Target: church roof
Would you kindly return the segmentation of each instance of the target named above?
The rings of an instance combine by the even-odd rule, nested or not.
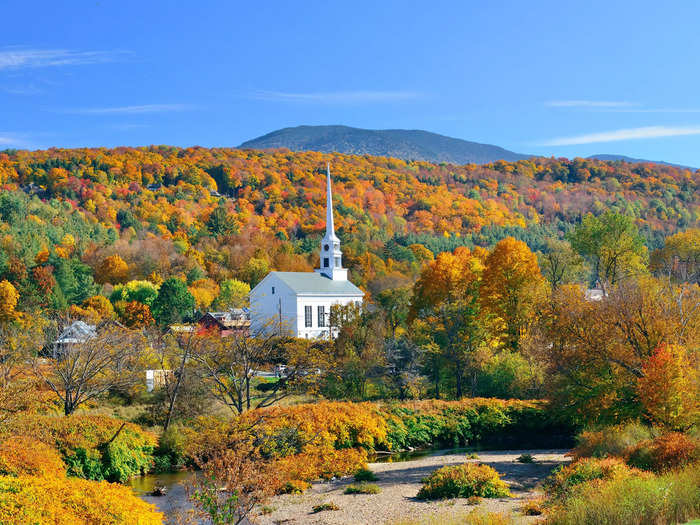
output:
[[[333,280],[319,273],[313,272],[280,272],[276,271],[269,274],[276,276],[297,294],[322,295],[348,295],[363,296],[365,293],[349,281],[345,280]]]

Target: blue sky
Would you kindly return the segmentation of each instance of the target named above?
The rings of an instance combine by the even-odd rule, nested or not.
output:
[[[235,146],[248,139],[282,127],[304,124],[340,124],[377,129],[395,128],[424,129],[464,139],[496,144],[518,152],[569,157],[613,153],[700,166],[700,39],[698,33],[700,2],[598,1],[353,1],[184,2],[162,1],[7,1],[3,3],[3,29],[0,33],[0,146],[29,148],[166,144],[182,146]]]

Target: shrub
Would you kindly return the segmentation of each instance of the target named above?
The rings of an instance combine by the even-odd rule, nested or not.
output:
[[[344,490],[344,494],[378,494],[382,491],[378,485],[371,483],[363,483],[365,482],[348,485]]]
[[[626,452],[628,464],[639,469],[653,471],[658,473],[685,466],[700,459],[700,442],[682,433],[668,433],[651,440],[643,441]]]
[[[526,454],[522,454],[516,458],[516,461],[522,463],[533,463],[535,462],[535,458],[531,454],[525,453]]]
[[[301,494],[310,488],[311,484],[306,481],[300,480],[289,480],[282,486],[281,492],[285,494]]]
[[[594,430],[587,430],[580,433],[576,438],[576,447],[571,451],[575,460],[586,457],[602,458],[609,457],[622,457],[629,448],[642,441],[650,439],[652,436],[650,428],[637,422],[633,422],[628,424],[604,427]]]
[[[354,480],[360,482],[377,481],[377,476],[370,470],[366,468],[362,468],[357,471],[354,475]]]
[[[296,479],[308,481],[313,481],[320,478],[327,479],[349,475],[366,468],[367,453],[363,450],[353,449],[339,450],[313,447],[301,454],[283,457],[276,461],[276,466],[282,479]]]
[[[312,507],[312,513],[316,513],[324,511],[336,511],[341,509],[335,504],[331,502],[326,502],[328,503],[323,503]]]
[[[538,498],[536,499],[531,499],[527,500],[521,509],[522,514],[526,516],[538,516],[543,514],[543,500]]]
[[[154,506],[145,502],[136,496],[129,487],[105,482],[96,482],[74,478],[39,476],[30,476],[8,477],[0,477],[0,523],[7,525],[23,525],[31,523],[50,523],[54,525],[70,525],[86,523],[93,525],[117,525],[127,523],[137,523],[141,525],[162,525],[164,516],[155,510]]]
[[[631,476],[585,484],[577,493],[553,508],[549,514],[547,523],[554,525],[585,525],[589,524],[632,525],[641,525],[663,523],[683,523],[700,514],[700,468],[696,465],[681,471],[670,472],[660,476]]]
[[[490,498],[501,497],[509,497],[510,493],[506,484],[495,470],[489,466],[468,463],[460,465],[442,467],[435,471],[423,480],[423,486],[416,496],[420,499],[434,499],[477,496]]]
[[[476,460],[480,458],[479,457],[477,453],[471,452],[473,453],[467,453],[465,457],[469,460],[470,459]]]
[[[0,475],[7,475],[18,476],[23,475],[65,477],[66,473],[66,466],[56,450],[42,442],[27,436],[9,436],[0,445]]]
[[[620,478],[629,477],[642,472],[631,469],[619,458],[608,458],[604,459],[589,458],[579,460],[569,465],[560,467],[544,483],[545,493],[552,499],[562,499],[568,497],[580,485],[595,480],[610,480]]]
[[[68,468],[68,474],[88,479],[118,481],[123,482],[133,476],[150,470],[157,441],[155,435],[142,429],[137,425],[109,417],[73,415],[68,417],[58,416],[27,415],[13,420],[13,432],[29,435],[57,450],[61,455]],[[10,429],[3,429],[0,434],[9,433]]]

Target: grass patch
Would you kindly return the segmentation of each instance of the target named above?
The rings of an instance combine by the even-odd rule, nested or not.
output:
[[[340,510],[340,507],[339,507],[335,504],[331,502],[327,502],[312,507],[312,511],[313,513],[317,513],[325,511],[336,511]]]
[[[535,462],[535,458],[531,454],[525,453],[526,454],[522,454],[516,458],[516,461],[522,463],[526,464],[530,464]]]
[[[354,476],[355,481],[362,482],[366,482],[377,481],[377,476],[370,469],[362,468],[357,471]]]
[[[506,484],[495,470],[489,466],[481,464],[466,463],[461,465],[445,466],[435,471],[423,480],[423,486],[416,496],[420,499],[438,499],[475,496],[491,498],[509,497],[510,493]]]
[[[652,431],[649,427],[638,422],[633,422],[622,425],[610,426],[586,430],[576,436],[576,447],[571,451],[575,460],[585,457],[603,458],[608,457],[623,457],[627,450],[641,442],[653,438]]]
[[[470,459],[474,460],[479,459],[479,457],[477,453],[473,452],[471,453],[467,453],[465,457],[469,460]]]
[[[347,486],[344,491],[344,494],[378,494],[381,492],[381,488],[377,485],[372,483],[355,483]]]
[[[555,505],[548,517],[548,525],[584,525],[594,523],[614,525],[639,525],[663,523],[684,523],[700,515],[700,466],[695,465],[680,471],[671,472],[658,476],[637,476],[619,477],[606,481],[587,482],[571,495]]]
[[[458,512],[444,512],[418,518],[401,520],[392,523],[392,525],[513,525],[515,522],[512,517],[504,513],[487,512],[476,509],[470,511]]]

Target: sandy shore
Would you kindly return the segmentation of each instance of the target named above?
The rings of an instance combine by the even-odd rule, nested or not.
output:
[[[464,454],[433,455],[405,462],[370,464],[370,468],[377,476],[382,492],[376,495],[346,495],[342,493],[345,487],[353,481],[351,477],[325,483],[317,483],[304,495],[285,495],[274,498],[268,505],[274,510],[271,514],[257,517],[260,525],[295,524],[362,525],[367,524],[389,524],[402,519],[419,517],[437,513],[461,513],[475,507],[467,506],[466,498],[432,502],[416,500],[416,495],[421,486],[421,479],[441,466],[462,463],[466,461],[486,463],[496,469],[510,486],[513,498],[483,499],[478,508],[499,513],[510,512],[524,524],[537,519],[520,515],[519,508],[524,501],[536,495],[536,487],[557,465],[568,461],[563,450],[519,450],[515,451],[481,451],[477,460],[466,460]],[[325,502],[334,502],[341,510],[312,513],[312,507]],[[514,460],[523,453],[532,454],[537,462],[531,464],[521,464]]]

